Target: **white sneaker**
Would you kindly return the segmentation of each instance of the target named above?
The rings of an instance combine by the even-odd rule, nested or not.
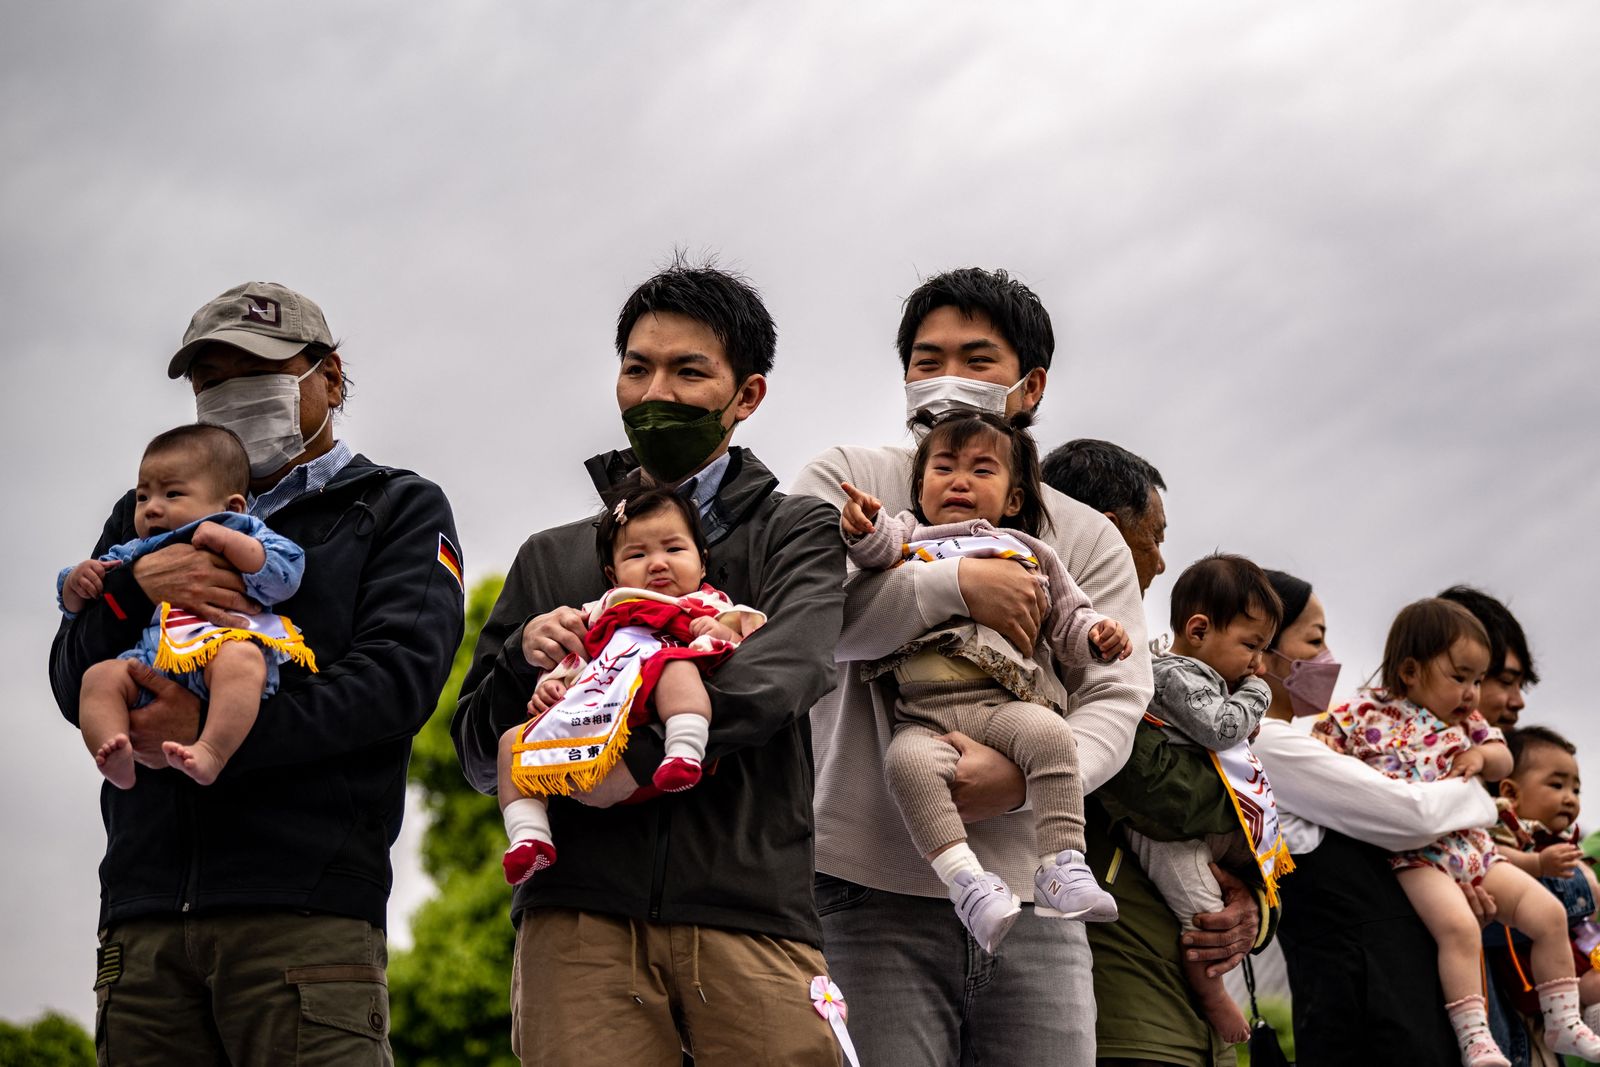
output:
[[[969,871],[960,871],[955,876],[956,885],[951,891],[951,897],[961,921],[977,943],[990,954],[994,953],[1021,912],[1019,899],[1001,878],[990,872],[974,875]]]
[[[1035,913],[1041,917],[1075,919],[1091,922],[1109,922],[1118,919],[1118,909],[1114,898],[1097,883],[1082,854],[1074,850],[1065,850],[1058,855],[1054,866],[1038,868],[1035,877]]]

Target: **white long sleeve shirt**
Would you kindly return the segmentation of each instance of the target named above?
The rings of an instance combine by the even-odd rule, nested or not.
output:
[[[1292,853],[1301,854],[1314,850],[1322,841],[1326,828],[1390,851],[1417,849],[1450,832],[1471,827],[1493,826],[1498,815],[1492,798],[1476,778],[1411,784],[1391,779],[1357,759],[1340,754],[1281,719],[1266,718],[1250,746],[1267,771],[1282,819],[1285,838]]]

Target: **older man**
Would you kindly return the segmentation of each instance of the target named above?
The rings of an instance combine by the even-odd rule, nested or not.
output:
[[[1166,745],[1158,730],[1136,734],[1132,760],[1086,806],[1089,863],[1117,899],[1121,921],[1089,928],[1096,1000],[1102,1006],[1096,1030],[1101,1065],[1177,1064],[1192,1067],[1233,1062],[1233,1053],[1195,1011],[1180,969],[1179,951],[1217,963],[1214,971],[1227,969],[1258,943],[1260,905],[1236,878],[1219,871],[1226,902],[1222,912],[1195,917],[1199,929],[1181,938],[1178,922],[1132,857],[1120,848],[1107,811],[1118,812],[1124,802],[1145,807],[1157,799],[1149,785],[1158,776],[1173,829],[1197,834],[1238,829],[1230,800],[1206,757],[1198,750]],[[1111,442],[1078,438],[1051,451],[1042,464],[1047,483],[1105,515],[1128,542],[1138,572],[1141,596],[1166,566],[1160,551],[1166,528],[1162,476],[1150,462]]]
[[[1094,1056],[1093,996],[1083,923],[1038,916],[1027,903],[996,957],[981,951],[963,927],[943,886],[917,851],[884,784],[883,757],[891,735],[892,703],[880,688],[861,682],[859,663],[880,658],[945,620],[965,615],[1006,635],[1019,647],[1032,647],[1043,608],[1036,582],[1007,560],[964,558],[851,576],[837,657],[843,665],[837,689],[813,709],[817,735],[817,894],[831,964],[851,1006],[851,1019],[863,1062],[878,1065],[952,1065],[963,1063],[1089,1064]],[[1049,316],[1034,292],[1004,272],[967,268],[929,278],[906,301],[897,338],[909,411],[938,412],[960,406],[1009,414],[1036,409],[1044,394],[1055,343]],[[1067,678],[1083,788],[1091,791],[1119,768],[1152,689],[1135,577],[1127,549],[1105,518],[1051,490],[1044,492],[1054,531],[1046,539],[1098,610],[1123,622],[1135,642],[1136,653],[1124,662],[1091,665]],[[1009,761],[958,733],[947,739],[961,754],[953,792],[981,864],[1013,886],[1031,886],[1039,859],[1032,813],[1015,811],[1027,800],[1023,776]],[[842,506],[845,480],[880,500],[891,514],[910,507],[912,448],[830,448],[803,470],[794,487]]]
[[[1081,437],[1052,450],[1041,464],[1045,482],[1073,499],[1083,502],[1104,514],[1123,537],[1133,557],[1141,597],[1147,592],[1154,578],[1166,570],[1161,548],[1164,542],[1167,522],[1161,493],[1167,488],[1158,470],[1146,460],[1110,442]]]
[[[616,399],[634,451],[597,457],[588,465],[602,494],[646,481],[675,488],[691,500],[709,545],[708,581],[736,601],[764,612],[770,620],[705,680],[713,710],[704,780],[690,791],[660,796],[646,789],[663,754],[663,736],[643,727],[630,735],[623,761],[583,804],[555,797],[547,810],[559,861],[518,887],[511,906],[517,929],[513,991],[513,1047],[524,1063],[678,1065],[681,1047],[705,1063],[836,1064],[840,1047],[807,995],[811,981],[827,974],[810,886],[812,843],[810,705],[831,683],[842,600],[843,552],[834,511],[818,500],[775,492],[776,480],[752,453],[729,445],[737,426],[761,406],[774,356],[775,328],[758,293],[742,280],[722,271],[677,265],[647,280],[628,298],[618,319]],[[498,738],[520,721],[540,674],[581,648],[585,629],[576,607],[600,597],[607,583],[594,558],[594,516],[533,534],[519,552],[464,683],[452,730],[467,778],[483,792],[495,791]],[[637,803],[607,806],[638,791]]]
[[[206,708],[189,690],[145,667],[133,671],[154,700],[129,714],[138,768],[134,788],[101,790],[108,840],[103,864],[96,1040],[104,1063],[356,1064],[390,1062],[384,930],[391,875],[388,851],[400,831],[411,739],[431,714],[462,633],[461,559],[449,505],[439,487],[413,473],[375,464],[335,437],[332,416],[347,398],[343,362],[316,303],[278,284],[253,282],[232,288],[197,311],[167,373],[189,379],[201,421],[227,426],[244,441],[250,464],[249,512],[305,549],[305,577],[297,594],[276,607],[300,625],[321,669],[316,675],[285,664],[280,686],[215,784],[205,787],[167,766],[161,743],[193,743]],[[178,543],[108,572],[103,596],[61,627],[52,650],[51,680],[63,714],[76,724],[79,682],[88,667],[131,647],[163,601],[214,620],[250,608],[238,572],[212,552]],[[133,490],[115,506],[93,555],[133,537]]]

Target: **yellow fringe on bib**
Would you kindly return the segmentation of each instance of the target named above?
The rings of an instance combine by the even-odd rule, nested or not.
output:
[[[286,639],[237,628],[219,628],[205,636],[199,647],[179,654],[172,646],[166,630],[166,624],[171,605],[164,602],[161,606],[161,630],[154,665],[157,669],[173,674],[182,674],[201,669],[213,659],[218,649],[225,643],[236,641],[254,641],[283,655],[288,660],[314,673],[318,671],[313,652],[305,643],[297,627],[285,616],[277,616],[287,635]]]
[[[635,677],[624,705],[617,713],[620,721],[600,754],[577,769],[567,766],[523,766],[515,757],[525,751],[574,747],[574,739],[553,738],[535,742],[513,741],[511,775],[513,783],[523,796],[536,797],[556,795],[569,796],[574,792],[585,792],[598,786],[622,758],[631,731],[629,717],[642,678]]]
[[[1287,845],[1280,835],[1278,841],[1263,855],[1250,833],[1235,791],[1223,770],[1216,752],[1207,751],[1225,788],[1246,839],[1254,855],[1263,880],[1266,899],[1269,906],[1276,907],[1280,902],[1277,884],[1279,879],[1295,870],[1295,865]],[[1270,874],[1265,866],[1268,860],[1273,861]]]

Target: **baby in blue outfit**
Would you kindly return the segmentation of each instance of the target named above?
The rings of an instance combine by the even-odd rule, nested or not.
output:
[[[189,425],[165,432],[150,442],[140,464],[133,520],[138,539],[113,546],[102,556],[62,570],[57,583],[60,606],[69,619],[104,594],[104,574],[160,548],[186,542],[220,556],[243,577],[246,595],[262,606],[262,614],[235,616],[220,626],[169,603],[159,604],[138,645],[118,658],[97,663],[84,674],[78,714],[83,738],[105,777],[120,789],[134,786],[136,771],[129,736],[129,711],[151,699],[129,672],[131,661],[153,666],[186,686],[209,705],[200,737],[191,746],[169,741],[162,745],[168,765],[209,786],[254,726],[262,699],[277,690],[279,664],[291,660],[316,671],[314,658],[291,621],[268,610],[297,592],[304,570],[303,549],[246,513],[249,471],[247,454],[234,433],[216,425]]]

